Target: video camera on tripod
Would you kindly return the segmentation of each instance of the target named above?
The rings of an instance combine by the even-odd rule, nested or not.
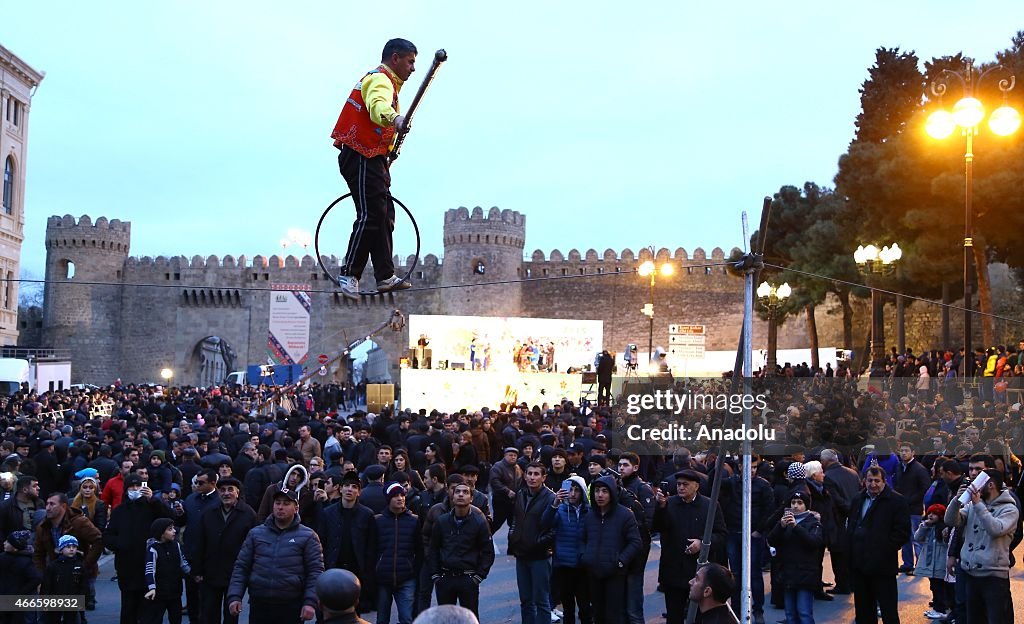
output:
[[[628,343],[622,357],[626,363],[626,367],[627,371],[637,369],[638,359],[638,349],[637,345],[633,343]]]

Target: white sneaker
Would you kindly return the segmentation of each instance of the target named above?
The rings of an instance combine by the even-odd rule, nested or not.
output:
[[[561,618],[561,616],[554,610],[552,610],[551,615],[551,622],[554,623],[560,622]]]
[[[398,290],[403,290],[411,288],[413,286],[408,282],[401,279],[394,275],[384,280],[377,281],[377,291],[383,293]]]
[[[556,608],[552,608],[552,614],[558,618],[559,619],[563,619],[564,615],[562,611]]]
[[[342,295],[353,300],[359,300],[360,298],[359,284],[357,278],[349,276],[343,276],[339,278],[341,291]]]
[[[939,620],[944,621],[948,619],[948,614],[931,609],[925,612],[924,615],[927,618],[933,620]]]

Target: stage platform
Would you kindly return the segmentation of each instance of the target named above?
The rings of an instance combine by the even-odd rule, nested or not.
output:
[[[529,407],[557,404],[564,398],[578,404],[581,396],[591,385],[583,383],[583,373],[566,374],[562,373],[409,369],[402,369],[400,385],[400,404],[402,408],[419,409],[436,409],[449,412],[465,409],[475,411],[485,406],[496,409],[504,402],[527,403]],[[593,386],[591,400],[596,404],[597,388],[596,382]]]

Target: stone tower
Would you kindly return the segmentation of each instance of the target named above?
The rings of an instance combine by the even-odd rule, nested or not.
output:
[[[523,268],[523,250],[525,242],[525,216],[518,212],[492,207],[485,218],[482,207],[475,207],[471,213],[467,208],[461,207],[445,212],[443,231],[444,255],[442,265],[442,284],[447,285],[466,285],[500,281],[512,281],[508,284],[450,289],[441,293],[445,313],[455,315],[515,316],[521,308],[521,284]]]
[[[70,215],[48,218],[46,233],[47,256],[45,273],[43,342],[45,347],[70,349],[73,362],[72,382],[107,384],[116,380],[121,361],[120,338],[123,273],[130,246],[130,223],[99,217],[94,225],[89,216],[83,216],[77,221]],[[77,282],[101,282],[105,284],[82,284]],[[138,293],[126,292],[130,298]]]

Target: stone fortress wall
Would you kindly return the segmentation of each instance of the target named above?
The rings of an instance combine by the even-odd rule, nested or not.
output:
[[[647,249],[604,250],[534,252],[525,259],[526,217],[517,211],[463,207],[446,211],[442,238],[445,255],[424,254],[412,277],[415,288],[409,292],[367,296],[356,302],[342,298],[311,256],[221,256],[129,257],[131,223],[115,220],[50,216],[46,235],[47,257],[42,336],[39,346],[71,349],[73,356],[73,383],[158,382],[161,368],[173,368],[177,383],[196,383],[196,349],[205,338],[215,335],[229,342],[237,356],[236,367],[265,362],[271,286],[275,284],[308,284],[311,298],[310,357],[332,353],[384,321],[395,306],[407,314],[447,314],[603,320],[605,349],[620,352],[630,341],[646,349],[650,321],[640,311],[650,298],[649,281],[633,271],[653,254]],[[734,350],[742,320],[742,279],[729,275],[723,265],[728,254],[716,246],[709,255],[703,248],[655,251],[655,260],[674,263],[675,275],[658,279],[654,290],[655,316],[654,344],[667,347],[669,322],[707,325],[707,350]],[[821,346],[841,346],[841,316],[820,305],[816,317]],[[374,339],[390,358],[392,378],[398,380],[398,358],[406,353],[408,329],[385,333]],[[779,348],[807,347],[804,319],[795,318],[780,327]],[[757,319],[754,326],[755,347],[766,344],[767,324]],[[859,313],[854,335],[859,347],[868,328],[865,314]],[[396,272],[404,275],[414,258],[396,259]],[[907,333],[924,338],[939,331],[936,327]],[[338,271],[338,256],[324,257],[332,272]],[[68,280],[69,265],[74,265],[74,276]],[[908,320],[917,317],[908,305]]]

